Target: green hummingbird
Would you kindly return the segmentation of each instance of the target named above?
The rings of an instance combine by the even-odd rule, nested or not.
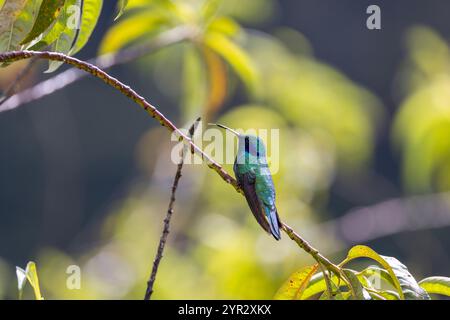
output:
[[[275,189],[270,170],[267,164],[265,146],[262,140],[257,136],[240,134],[232,129],[220,124],[214,124],[235,134],[238,138],[238,151],[234,163],[233,169],[237,181],[242,190],[249,206],[255,218],[262,228],[277,240],[281,239],[280,228],[281,222],[279,218],[275,203]]]

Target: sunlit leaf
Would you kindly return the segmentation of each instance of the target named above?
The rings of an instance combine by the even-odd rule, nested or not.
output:
[[[208,27],[208,31],[211,32],[217,32],[226,35],[230,37],[236,36],[241,30],[240,26],[237,22],[232,19],[228,17],[218,17],[211,22]]]
[[[27,278],[26,271],[21,268],[16,266],[16,273],[18,284],[19,300],[21,300],[23,295],[23,290],[26,284]]]
[[[274,299],[285,300],[296,300],[301,298],[303,293],[311,278],[317,270],[319,266],[318,264],[302,268],[291,275],[289,278],[276,293]]]
[[[424,279],[419,282],[420,287],[424,289],[426,291],[431,294],[438,294],[443,295],[450,296],[450,278],[448,277],[435,276],[433,277],[429,277]]]
[[[207,77],[205,70],[205,65],[198,47],[188,42],[185,46],[185,51],[183,57],[183,82],[182,86],[183,90],[182,97],[182,103],[183,119],[190,119],[201,112],[198,111],[205,107],[208,92]]]
[[[147,34],[150,34],[158,30],[169,21],[166,17],[158,13],[157,11],[152,10],[146,11],[134,15],[116,24],[108,30],[100,45],[99,53],[102,54],[113,52],[115,52],[134,41]]]
[[[252,92],[256,90],[258,77],[256,69],[252,61],[246,52],[223,34],[216,32],[209,32],[205,37],[204,41],[207,46],[216,52],[229,63],[241,79],[246,85],[248,89]]]
[[[83,4],[81,14],[80,29],[76,38],[76,41],[70,51],[71,55],[75,54],[83,48],[89,39],[96,25],[100,15],[103,3],[103,0],[83,0]]]
[[[327,290],[327,288],[323,273],[322,274],[321,272],[316,274],[312,277],[304,291],[302,296],[301,299],[304,300],[308,299],[318,294]],[[338,280],[337,276],[333,275],[330,279],[333,285],[337,286]]]
[[[65,0],[43,0],[38,13],[37,17],[31,30],[26,37],[22,40],[20,44],[24,44],[31,41],[46,31],[47,29],[58,17],[64,4]]]
[[[0,12],[0,52],[19,50],[21,47],[20,42],[29,32],[32,29],[36,14],[40,6],[41,0],[34,1],[20,0],[6,0]]]
[[[395,287],[400,295],[402,299],[404,299],[404,295],[398,279],[397,278],[392,268],[389,264],[385,259],[369,247],[361,245],[358,245],[351,248],[347,255],[347,258],[339,265],[343,265],[354,259],[359,258],[369,258],[379,263],[382,267],[386,269],[390,275],[393,281]]]
[[[129,1],[127,0],[119,0],[118,3],[117,8],[118,6],[118,12],[114,20],[117,20],[120,16],[124,15],[122,14],[124,13]]]
[[[36,265],[34,262],[30,261],[27,265],[26,270],[26,276],[30,284],[33,288],[36,300],[43,300],[43,298],[41,294],[37,272]]]
[[[410,273],[405,265],[403,264],[397,259],[393,257],[381,256],[390,266],[395,274],[399,282],[403,292],[405,299],[410,300],[429,300],[430,298],[426,292],[422,289],[414,278]]]
[[[356,272],[352,270],[348,269],[343,269],[343,271],[347,278],[349,282],[350,288],[351,286],[350,291],[353,298],[359,300],[371,300],[371,298],[369,294],[365,288],[364,288],[356,275]]]
[[[212,118],[219,109],[223,103],[226,96],[227,84],[227,76],[225,67],[223,62],[217,54],[209,49],[205,47],[203,51],[204,59],[207,67],[208,75],[209,94],[206,103],[206,118],[208,119]]]
[[[42,50],[57,41],[60,36],[64,33],[71,34],[73,39],[75,36],[75,31],[77,26],[76,19],[73,15],[77,15],[77,12],[73,10],[76,9],[76,5],[78,0],[66,0],[65,3],[64,8],[51,28],[45,33],[40,41],[31,45],[30,50]],[[66,51],[59,51],[67,54],[70,49],[69,47]],[[56,47],[52,48],[56,50]],[[70,46],[73,44],[71,42]]]

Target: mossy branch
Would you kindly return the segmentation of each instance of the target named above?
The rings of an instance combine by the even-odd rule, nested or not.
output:
[[[140,106],[153,118],[157,120],[160,124],[168,129],[171,133],[175,133],[178,139],[189,145],[191,149],[205,161],[209,167],[215,171],[224,181],[233,186],[236,191],[242,194],[243,193],[236,180],[223,169],[223,167],[206,154],[187,136],[181,131],[153,105],[148,102],[144,98],[131,88],[110,75],[93,64],[57,52],[25,51],[14,51],[0,54],[0,63],[9,62],[9,63],[30,58],[44,59],[63,62],[86,72],[103,81],[117,90],[132,100]],[[332,263],[291,228],[286,224],[282,222],[282,230],[306,252],[312,256],[317,261],[330,271],[334,273],[338,276],[342,274],[340,268]]]

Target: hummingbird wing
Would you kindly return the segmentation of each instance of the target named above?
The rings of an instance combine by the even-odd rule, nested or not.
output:
[[[275,190],[271,176],[269,171],[264,170],[260,170],[260,173],[264,173],[257,176],[255,184],[256,188],[256,193],[261,202],[261,206],[264,210],[265,215],[269,222],[270,228],[270,232],[274,237],[277,240],[281,239],[280,228],[280,221],[277,210],[275,204]]]
[[[236,175],[239,184],[243,191],[248,204],[254,216],[259,224],[266,232],[271,233],[271,228],[264,212],[261,206],[261,203],[256,192],[255,184],[256,180],[255,174],[249,171],[245,173],[237,174]]]

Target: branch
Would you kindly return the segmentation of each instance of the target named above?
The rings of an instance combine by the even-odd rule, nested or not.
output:
[[[170,221],[173,213],[173,206],[175,202],[175,195],[181,175],[182,168],[184,163],[184,156],[186,153],[186,149],[185,147],[182,153],[180,162],[179,162],[171,191],[171,196],[166,217],[164,220],[164,224],[163,231],[161,235],[158,248],[153,264],[153,266],[150,278],[147,283],[147,287],[145,295],[144,300],[150,300],[153,292],[153,287],[160,262],[162,258],[165,245],[169,232]],[[195,130],[201,119],[202,118],[198,118],[194,123],[189,130],[189,139],[194,135]]]
[[[88,60],[87,62],[102,69],[107,69],[117,65],[127,63],[154,51],[180,42],[195,36],[195,32],[191,28],[183,27],[177,27],[159,35],[150,43],[132,47],[113,54],[106,54],[96,58]],[[53,93],[83,78],[88,74],[74,68],[62,72],[56,75],[16,94],[9,96],[5,95],[2,100],[0,107],[0,112],[14,109],[24,104],[37,100]]]
[[[242,194],[243,193],[236,180],[231,176],[216,162],[209,156],[202,151],[198,146],[193,143],[191,139],[182,132],[157,109],[131,88],[92,64],[80,60],[60,53],[50,52],[28,51],[14,51],[0,54],[0,62],[12,62],[34,57],[67,63],[96,77],[113,87],[143,108],[148,114],[171,132],[176,134],[177,138],[190,146],[192,151],[199,155],[202,159],[206,161],[207,165],[217,173],[224,181],[233,186],[236,191]],[[282,223],[282,230],[294,241],[317,261],[325,266],[328,270],[340,275],[340,268],[333,264],[286,224]]]
[[[132,100],[144,109],[148,114],[171,132],[175,134],[177,138],[190,145],[191,149],[205,160],[208,166],[219,174],[225,181],[233,186],[238,192],[242,193],[235,179],[228,174],[222,167],[196,145],[167,118],[158,110],[135,91],[129,87],[99,68],[87,62],[56,52],[24,51],[14,51],[0,54],[0,63],[7,62],[13,62],[34,57],[41,59],[64,62],[90,74],[100,79]]]

